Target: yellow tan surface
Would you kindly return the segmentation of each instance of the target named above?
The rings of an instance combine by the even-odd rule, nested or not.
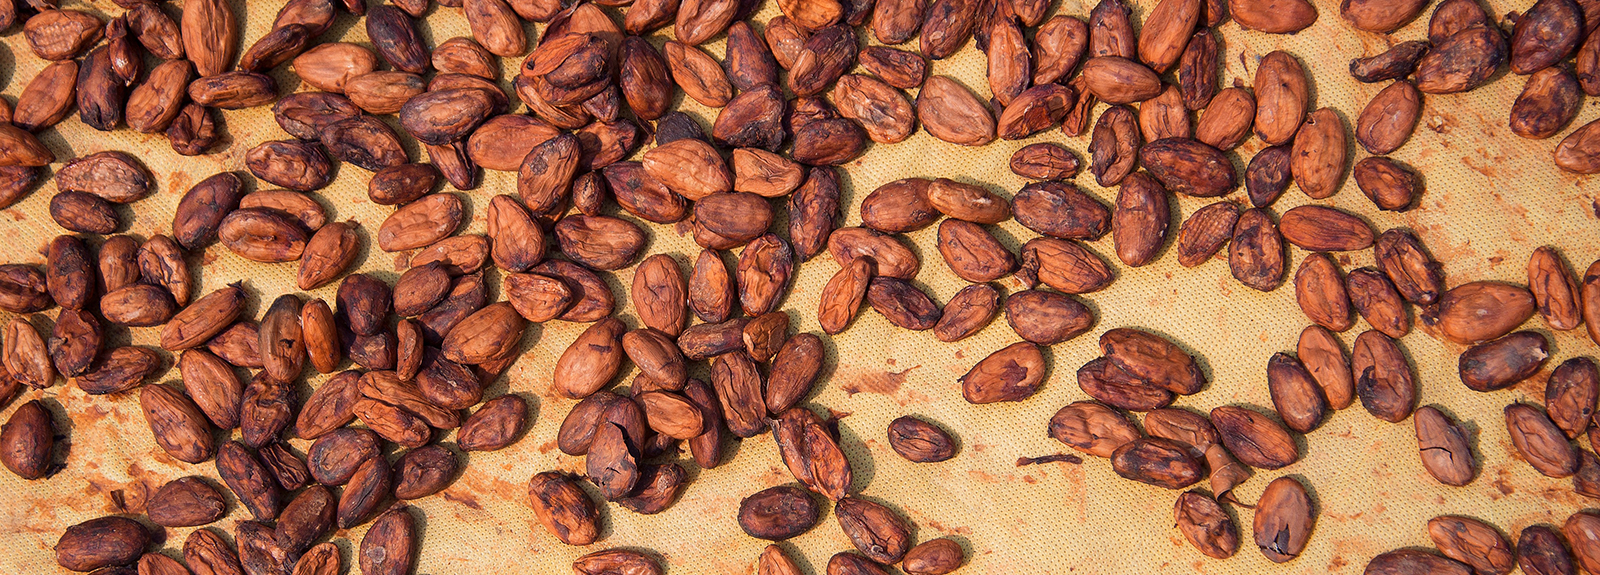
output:
[[[1238,555],[1224,562],[1203,557],[1173,527],[1174,492],[1119,479],[1103,459],[1017,468],[1016,458],[1071,451],[1045,435],[1048,417],[1068,402],[1087,399],[1072,374],[1097,354],[1095,338],[1108,328],[1133,325],[1168,335],[1197,353],[1212,382],[1176,405],[1204,411],[1224,403],[1270,407],[1263,369],[1272,352],[1291,351],[1306,321],[1294,302],[1292,282],[1266,294],[1233,281],[1224,258],[1185,270],[1168,247],[1160,261],[1138,270],[1117,264],[1114,284],[1084,298],[1098,313],[1093,332],[1051,348],[1048,382],[1036,396],[1020,403],[974,406],[961,400],[957,378],[984,356],[1019,339],[1001,318],[972,338],[953,344],[893,327],[870,309],[845,334],[825,340],[829,364],[808,406],[840,412],[843,446],[855,469],[857,493],[890,505],[916,524],[916,539],[951,536],[972,555],[962,573],[1356,573],[1377,553],[1404,546],[1429,546],[1424,522],[1441,513],[1465,514],[1487,520],[1512,537],[1529,524],[1559,523],[1590,503],[1572,492],[1570,481],[1543,478],[1512,452],[1500,410],[1511,401],[1541,402],[1547,370],[1514,388],[1488,394],[1468,391],[1455,374],[1459,347],[1416,329],[1400,343],[1416,364],[1421,404],[1440,406],[1471,428],[1482,471],[1466,488],[1445,487],[1430,479],[1418,461],[1411,421],[1388,425],[1353,405],[1302,439],[1303,460],[1277,472],[1260,472],[1237,490],[1238,499],[1252,503],[1273,477],[1290,474],[1309,485],[1321,513],[1307,551],[1289,564],[1273,565],[1251,546],[1249,510],[1234,508],[1244,541]],[[506,450],[466,455],[464,473],[443,493],[412,503],[424,518],[417,573],[437,575],[483,571],[563,573],[577,556],[609,547],[648,549],[666,560],[669,573],[750,573],[764,542],[742,534],[734,519],[740,499],[768,486],[792,482],[767,433],[727,449],[723,466],[700,471],[683,455],[692,480],[681,499],[664,513],[648,517],[605,505],[601,542],[586,548],[564,546],[538,526],[525,502],[527,478],[546,469],[582,470],[582,460],[554,449],[555,430],[573,403],[549,392],[550,366],[585,326],[557,321],[529,328],[520,360],[488,394],[519,393],[534,406],[530,433]],[[1561,137],[1600,114],[1587,105],[1575,124],[1550,140],[1526,141],[1509,132],[1505,120],[1524,79],[1504,72],[1491,85],[1466,95],[1428,96],[1417,134],[1394,156],[1421,171],[1428,187],[1413,211],[1380,214],[1348,178],[1341,193],[1323,203],[1357,212],[1381,230],[1411,227],[1444,265],[1450,286],[1479,278],[1524,283],[1527,256],[1540,245],[1558,246],[1580,273],[1597,255],[1594,193],[1599,181],[1557,171],[1550,157]],[[146,498],[166,481],[189,475],[216,477],[214,463],[179,463],[155,446],[134,394],[93,397],[68,384],[26,393],[0,413],[5,418],[22,402],[41,397],[52,407],[69,445],[64,471],[33,483],[0,472],[0,573],[56,572],[52,546],[66,526],[109,513],[141,513]],[[244,173],[243,152],[260,141],[287,138],[264,108],[224,112],[227,144],[212,155],[187,159],[172,152],[165,138],[129,132],[96,133],[73,117],[40,135],[62,160],[104,150],[123,150],[143,159],[157,178],[155,193],[121,212],[136,237],[168,232],[175,203],[190,185],[221,170]],[[1298,55],[1313,74],[1314,106],[1338,109],[1353,135],[1353,119],[1383,84],[1361,85],[1348,78],[1348,61],[1424,35],[1428,12],[1390,38],[1356,31],[1342,23],[1335,0],[1317,0],[1321,20],[1297,36],[1266,36],[1224,23],[1224,85],[1250,84],[1259,57],[1276,48]],[[1035,141],[1060,141],[1086,160],[1087,139],[1052,130],[1034,138],[971,149],[940,142],[921,132],[899,145],[875,145],[844,169],[844,226],[860,223],[854,206],[876,186],[905,176],[949,177],[1013,195],[1025,182],[1005,167],[1012,151]],[[360,222],[367,245],[360,268],[392,282],[410,255],[383,253],[370,240],[390,209],[366,200],[367,171],[344,164],[334,184],[314,194],[334,219]],[[294,292],[295,264],[257,265],[215,245],[189,259],[204,293],[236,280],[248,286],[254,318],[276,294]],[[47,183],[1,215],[0,261],[43,263],[40,248],[59,231],[46,212],[55,185]],[[960,437],[959,455],[941,464],[912,464],[895,455],[884,438],[887,422],[906,413],[931,419]],[[801,265],[784,305],[797,330],[821,333],[814,317],[820,289],[839,267],[825,255]],[[12,102],[44,62],[28,51],[19,26],[9,31],[0,50],[0,92]],[[933,227],[907,235],[924,261],[917,283],[942,303],[964,286],[940,261]],[[815,529],[783,545],[819,574],[831,554],[852,548],[829,512]],[[515,174],[488,172],[478,190],[462,193],[471,219],[461,233],[482,233],[489,194],[515,194]],[[931,65],[987,98],[983,57],[970,43],[957,57]],[[686,272],[699,250],[683,227],[649,226],[649,251],[670,253]],[[1595,350],[1581,332],[1552,333],[1537,317],[1524,327],[1553,336],[1550,366]],[[432,44],[469,32],[458,9],[434,6],[421,30]],[[246,46],[265,33],[282,1],[240,2]],[[343,12],[323,39],[366,43],[365,28]],[[625,322],[638,325],[626,297],[632,270],[607,274]],[[154,346],[158,330],[110,328],[110,341]],[[994,230],[1012,248],[1037,235],[1010,220]],[[335,533],[349,568],[365,526]],[[1177,197],[1170,231],[1209,200]],[[1088,17],[1089,0],[1061,0],[1051,12]],[[1345,271],[1373,263],[1370,250],[1338,256]],[[229,534],[248,513],[233,500],[228,517],[214,525]],[[283,93],[305,89],[284,66],[272,73]],[[1115,196],[1084,173],[1076,182],[1109,205]],[[175,554],[191,529],[172,529],[160,549]],[[109,0],[66,4],[103,14],[121,13]],[[1309,200],[1293,188],[1271,210],[1276,214]],[[1116,262],[1109,236],[1088,245],[1109,262]],[[1233,155],[1240,169],[1261,144],[1252,140]],[[684,102],[708,130],[716,112]],[[1494,0],[1493,15],[1523,8],[1524,1]],[[313,374],[300,389],[302,398],[327,378]],[[755,21],[763,23],[779,11],[768,1]],[[1136,23],[1155,2],[1134,1]],[[1360,322],[1340,337],[1347,343],[1368,326]],[[334,285],[305,295],[332,301]],[[1306,254],[1290,248],[1289,274]],[[724,44],[720,37],[706,47],[720,59]],[[406,137],[412,160],[427,157]],[[177,383],[175,368],[154,383]],[[1351,141],[1351,163],[1364,156]],[[508,78],[521,60],[505,61]]]

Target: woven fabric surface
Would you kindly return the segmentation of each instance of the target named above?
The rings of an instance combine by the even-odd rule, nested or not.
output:
[[[1466,488],[1443,487],[1421,469],[1411,421],[1385,424],[1356,405],[1339,412],[1301,440],[1302,460],[1280,471],[1260,471],[1235,491],[1239,500],[1252,503],[1271,479],[1287,473],[1309,485],[1320,514],[1307,551],[1292,563],[1273,565],[1251,546],[1249,509],[1233,508],[1244,542],[1234,559],[1210,560],[1185,543],[1172,520],[1176,492],[1121,479],[1102,458],[1017,468],[1016,458],[1072,451],[1044,433],[1051,414],[1069,402],[1088,399],[1073,377],[1077,368],[1098,355],[1095,338],[1106,329],[1131,325],[1167,335],[1197,355],[1211,382],[1175,405],[1202,411],[1230,403],[1270,408],[1264,368],[1272,353],[1291,350],[1307,321],[1295,303],[1292,280],[1268,294],[1244,287],[1231,277],[1225,258],[1183,269],[1169,245],[1156,263],[1137,269],[1116,264],[1112,286],[1081,298],[1095,310],[1098,324],[1087,334],[1050,348],[1047,384],[1026,402],[974,406],[962,400],[957,379],[979,359],[1019,339],[1002,317],[972,338],[951,344],[893,326],[869,309],[840,336],[824,337],[828,365],[806,405],[839,413],[843,447],[855,470],[854,491],[891,507],[916,524],[916,540],[951,536],[970,553],[962,573],[1355,573],[1378,552],[1429,544],[1424,523],[1438,514],[1463,514],[1489,521],[1513,538],[1526,525],[1560,522],[1592,503],[1573,493],[1570,481],[1544,478],[1516,455],[1505,430],[1502,408],[1517,400],[1541,403],[1549,367],[1596,350],[1582,332],[1552,332],[1537,316],[1524,327],[1550,336],[1553,356],[1544,371],[1514,388],[1491,393],[1470,392],[1457,378],[1459,347],[1418,326],[1400,342],[1415,366],[1421,405],[1438,405],[1470,428],[1482,471]],[[672,574],[750,573],[765,542],[744,535],[734,519],[741,499],[763,488],[793,482],[768,433],[728,447],[723,466],[701,471],[684,455],[691,482],[675,506],[653,517],[603,505],[601,542],[582,548],[563,545],[539,526],[525,500],[528,477],[551,468],[582,473],[583,460],[555,450],[555,430],[574,403],[550,392],[550,367],[585,325],[556,321],[529,328],[518,362],[486,395],[519,394],[533,406],[529,433],[504,451],[465,454],[462,476],[439,495],[411,502],[422,521],[417,573],[437,575],[489,570],[563,574],[576,556],[620,546],[658,553]],[[1408,213],[1379,212],[1348,177],[1340,194],[1319,203],[1355,212],[1381,230],[1412,228],[1442,264],[1451,286],[1474,279],[1525,283],[1527,256],[1540,245],[1557,246],[1580,273],[1597,255],[1595,180],[1560,172],[1550,158],[1561,137],[1600,115],[1590,104],[1561,135],[1537,142],[1516,137],[1505,123],[1525,78],[1505,73],[1470,94],[1426,97],[1421,123],[1408,144],[1392,156],[1422,173],[1427,189]],[[0,417],[32,398],[51,405],[68,448],[62,472],[31,483],[0,472],[0,571],[55,572],[53,545],[66,527],[104,514],[141,513],[148,497],[168,480],[190,475],[217,477],[214,464],[177,462],[155,445],[134,393],[93,397],[66,383],[22,395]],[[104,150],[123,150],[143,160],[156,177],[154,194],[120,211],[134,237],[168,233],[174,206],[189,186],[218,171],[238,172],[252,189],[272,187],[248,177],[243,153],[260,141],[289,138],[263,107],[224,113],[227,138],[211,155],[189,158],[175,154],[162,136],[91,130],[73,117],[40,137],[63,160]],[[1353,144],[1353,119],[1383,84],[1358,84],[1347,73],[1348,60],[1426,35],[1427,14],[1388,37],[1355,31],[1340,19],[1336,0],[1317,0],[1321,19],[1299,35],[1274,37],[1223,24],[1223,85],[1251,84],[1258,58],[1279,48],[1298,56],[1311,74],[1315,108],[1330,107],[1342,114],[1351,137],[1351,163],[1366,155]],[[1088,139],[1051,130],[1030,139],[967,149],[920,133],[897,145],[874,145],[844,168],[843,225],[858,225],[860,199],[880,185],[904,177],[945,177],[986,187],[1008,197],[1027,182],[1006,169],[1012,152],[1038,140],[1063,143],[1087,162]],[[346,164],[332,185],[312,194],[334,219],[360,222],[364,244],[359,268],[392,283],[411,254],[383,252],[370,240],[391,209],[366,199],[369,172]],[[240,280],[252,297],[247,313],[256,318],[277,294],[295,293],[295,264],[258,265],[215,245],[189,257],[202,294]],[[25,200],[0,213],[0,261],[42,263],[41,248],[60,231],[46,210],[56,187],[46,181]],[[945,463],[913,464],[894,454],[884,437],[887,422],[910,413],[934,421],[959,437],[959,455]],[[800,266],[784,304],[796,331],[822,334],[815,318],[820,289],[839,267],[824,254]],[[966,285],[941,262],[932,228],[904,235],[924,263],[916,284],[942,303]],[[822,573],[828,557],[852,546],[829,511],[816,528],[784,544],[811,573]],[[45,62],[30,52],[18,25],[2,38],[0,92],[12,103]],[[470,219],[459,233],[484,233],[484,209],[493,194],[515,194],[515,173],[485,172],[480,188],[462,193]],[[648,252],[672,254],[686,273],[699,251],[685,227],[653,225],[623,214],[650,230]],[[932,63],[931,73],[954,77],[987,99],[984,56],[969,43],[956,57]],[[470,33],[459,9],[433,6],[419,27],[430,45]],[[238,2],[245,47],[267,31],[282,1]],[[618,315],[631,326],[639,324],[628,302],[632,268],[604,275],[618,298]],[[343,11],[321,40],[367,43],[365,28]],[[110,329],[110,343],[155,346],[159,329]],[[1009,220],[991,229],[1011,249],[1038,235]],[[351,573],[364,526],[334,533]],[[1171,235],[1184,218],[1214,200],[1174,196]],[[1050,12],[1087,18],[1092,1],[1059,0]],[[284,65],[271,73],[283,94],[306,89]],[[1373,264],[1370,250],[1336,255],[1344,271]],[[228,533],[249,514],[230,496],[230,516],[212,526]],[[1110,206],[1116,194],[1080,174],[1075,183]],[[107,0],[65,5],[112,17],[121,10]],[[708,128],[716,113],[680,96],[681,105]],[[1276,214],[1312,200],[1293,188],[1271,210]],[[175,554],[191,528],[167,530],[163,552]],[[1230,155],[1240,169],[1262,145],[1254,138]],[[1086,244],[1108,262],[1117,262],[1109,237]],[[1525,1],[1489,1],[1492,15],[1526,8]],[[758,31],[780,11],[768,1],[753,19]],[[505,59],[501,85],[508,90],[521,59]],[[308,370],[300,397],[327,379]],[[1132,1],[1136,23],[1156,2]],[[1360,321],[1340,338],[1348,345],[1368,325]],[[412,139],[404,138],[413,162],[427,159]],[[725,42],[719,37],[704,47],[721,60]],[[334,284],[305,295],[333,301]],[[1290,275],[1307,253],[1290,247]],[[151,383],[176,384],[176,368]],[[1022,285],[1009,277],[997,283],[1008,292]],[[671,36],[666,29],[649,38],[658,46]],[[491,291],[498,294],[499,272],[489,272]],[[544,26],[528,23],[530,39]],[[453,431],[438,438],[453,447]],[[690,376],[708,376],[703,363]]]

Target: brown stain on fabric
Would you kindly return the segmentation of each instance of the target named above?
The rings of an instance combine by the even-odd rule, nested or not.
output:
[[[948,526],[936,520],[929,520],[925,522],[929,527],[946,534],[952,534],[968,535],[972,533],[971,528],[960,526]]]
[[[891,395],[898,391],[907,378],[911,371],[922,366],[916,365],[897,372],[886,370],[869,372],[840,387],[850,396],[860,393],[871,393],[883,395]]]
[[[472,509],[481,511],[483,508],[481,504],[471,493],[446,490],[440,494],[447,501],[457,503]]]
[[[459,495],[471,499],[474,503],[478,502],[478,495],[486,496],[492,499],[519,503],[525,500],[527,496],[526,487],[506,481],[497,477],[468,474],[462,477],[455,486],[444,492],[446,499],[450,499],[450,492],[455,492]],[[458,501],[465,505],[465,501]]]
[[[1497,471],[1497,478],[1490,484],[1503,496],[1508,496],[1514,494],[1516,490],[1509,481],[1509,474],[1503,467]],[[1520,453],[1513,456],[1520,458]]]
[[[991,474],[981,470],[973,469],[968,471],[968,475],[974,480],[980,483],[988,484],[1011,483],[1016,481],[1016,476],[1012,474],[998,475]]]
[[[170,192],[181,194],[187,192],[192,185],[192,181],[187,173],[182,171],[173,171],[168,174],[166,189]]]
[[[770,487],[784,484],[793,479],[787,470],[776,466],[772,466],[758,476],[757,480],[763,487]]]

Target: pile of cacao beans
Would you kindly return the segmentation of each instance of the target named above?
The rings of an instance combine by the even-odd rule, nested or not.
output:
[[[1307,69],[1285,50],[1260,57],[1252,86],[1219,87],[1224,52],[1217,27],[1230,18],[1250,34],[1295,34],[1320,18],[1307,0],[1156,0],[1138,25],[1123,0],[1101,0],[1083,19],[1038,0],[776,0],[782,16],[754,23],[760,0],[393,0],[289,0],[243,53],[240,9],[225,0],[119,0],[113,17],[44,0],[0,0],[0,32],[21,31],[33,56],[48,62],[11,105],[0,98],[0,209],[54,180],[48,215],[65,232],[45,246],[46,265],[0,264],[0,310],[14,314],[0,335],[0,405],[65,382],[92,396],[136,397],[156,443],[173,460],[209,464],[252,518],[237,524],[232,545],[209,527],[190,532],[179,561],[154,549],[158,528],[208,526],[228,514],[223,492],[199,475],[172,480],[149,497],[142,520],[114,514],[70,527],[54,546],[58,564],[80,573],[334,575],[346,569],[333,532],[369,523],[354,560],[365,575],[412,573],[420,542],[412,500],[440,493],[464,471],[446,436],[463,452],[503,450],[525,434],[529,405],[515,393],[484,397],[519,357],[529,325],[557,321],[589,324],[548,373],[550,391],[573,402],[557,433],[557,448],[583,460],[584,476],[545,471],[530,478],[528,505],[552,538],[581,547],[600,540],[599,497],[638,514],[662,513],[689,487],[680,443],[702,469],[718,467],[727,443],[769,433],[795,481],[744,497],[735,520],[749,536],[779,542],[812,530],[827,504],[856,550],[833,555],[826,573],[940,575],[960,568],[970,550],[948,537],[917,542],[908,518],[860,494],[835,419],[806,406],[827,360],[822,336],[791,332],[789,289],[798,267],[826,251],[839,269],[814,305],[825,335],[845,332],[866,304],[895,326],[954,343],[982,331],[1001,313],[1020,340],[976,362],[959,383],[973,405],[1029,400],[1048,379],[1045,349],[1092,331],[1096,313],[1079,298],[1110,286],[1114,268],[1081,243],[1110,235],[1117,259],[1130,269],[1153,263],[1170,243],[1182,267],[1205,265],[1222,251],[1237,282],[1265,293],[1285,283],[1288,243],[1308,252],[1293,275],[1296,300],[1309,321],[1294,350],[1266,361],[1272,410],[1223,405],[1204,415],[1170,405],[1209,386],[1191,347],[1135,326],[1108,329],[1076,379],[1090,399],[1065,406],[1048,422],[1048,435],[1133,480],[1174,490],[1209,482],[1176,498],[1175,523],[1198,551],[1221,560],[1237,553],[1233,490],[1257,469],[1280,470],[1303,457],[1295,439],[1355,402],[1391,424],[1413,419],[1421,464],[1442,485],[1467,486],[1479,471],[1464,428],[1435,406],[1417,407],[1418,383],[1399,339],[1411,333],[1411,305],[1431,333],[1462,346],[1460,381],[1475,392],[1499,391],[1538,374],[1551,356],[1545,335],[1517,329],[1537,312],[1551,329],[1600,331],[1600,261],[1580,279],[1551,247],[1530,254],[1527,287],[1475,280],[1447,286],[1441,267],[1410,229],[1376,232],[1357,214],[1316,203],[1270,212],[1291,183],[1316,201],[1336,195],[1349,172],[1377,210],[1408,211],[1423,192],[1420,177],[1390,157],[1416,129],[1424,96],[1471,91],[1508,66],[1526,85],[1509,112],[1509,129],[1528,140],[1560,134],[1600,86],[1600,0],[1543,0],[1499,22],[1472,0],[1444,0],[1432,8],[1427,37],[1350,61],[1356,81],[1388,83],[1356,117],[1354,141],[1371,154],[1351,166],[1341,113],[1314,106]],[[270,106],[285,139],[241,144],[248,176],[281,189],[252,190],[239,173],[219,172],[185,190],[166,233],[141,241],[119,232],[163,176],[119,150],[63,159],[35,135],[77,115],[90,128],[164,135],[183,156],[223,152],[225,111]],[[1489,523],[1442,515],[1426,526],[1441,555],[1407,548],[1373,558],[1366,573],[1547,573],[1600,572],[1600,514],[1575,513],[1561,529],[1527,527],[1514,547]],[[1071,184],[1082,164],[1076,152],[1046,141],[1017,149],[1008,167],[1032,182],[1011,196],[949,178],[899,179],[841,206],[847,163],[918,131],[963,147],[1027,138],[1053,128],[1081,136],[1093,118],[1088,167],[1099,186],[1118,188],[1111,208]],[[1600,458],[1571,442],[1594,427],[1600,372],[1589,358],[1571,357],[1549,374],[1544,405],[1507,405],[1506,432],[1527,463],[1588,497],[1600,497]],[[1254,506],[1253,539],[1266,559],[1287,562],[1306,549],[1319,514],[1306,485],[1287,475],[1271,481]],[[339,282],[333,303],[296,294],[251,294],[242,282],[203,294],[186,258],[215,244],[256,263],[297,265],[296,285],[305,292]],[[32,398],[0,430],[0,463],[22,478],[49,481],[58,471],[56,414]],[[330,218],[315,194],[346,164],[370,173],[368,199],[395,209],[374,232]],[[958,441],[936,423],[905,415],[887,426],[887,444],[909,462],[933,464],[954,458]],[[935,226],[945,268],[971,284],[942,305],[915,284],[923,262],[899,235]],[[1345,0],[1339,25],[1388,34],[1421,17],[1428,1]],[[629,547],[588,553],[572,565],[579,575],[663,573],[662,557]],[[1600,172],[1600,121],[1575,130],[1555,148],[1554,165],[1579,175]],[[487,235],[462,234],[466,193],[477,193],[483,169],[516,173],[516,195],[487,194]],[[989,102],[932,68],[972,40],[986,56]],[[685,225],[703,250],[691,264],[648,250],[651,231],[634,221]],[[394,285],[356,270],[367,234],[381,251],[411,253]],[[464,13],[472,35],[428,45],[418,20],[446,8]],[[1170,236],[1171,193],[1220,199],[1243,187],[1250,210],[1227,198],[1196,211]],[[631,268],[635,330],[622,321],[605,274]],[[371,45],[323,40],[345,13],[361,19]],[[803,572],[776,543],[755,558],[761,575]],[[1037,235],[1014,252],[990,228],[1013,218]],[[108,330],[152,330],[161,347],[109,346]],[[716,112],[709,130],[673,105],[679,93]],[[1240,175],[1228,154],[1254,136],[1266,144]],[[1371,249],[1377,265],[1345,272],[1332,254]],[[1354,314],[1370,324],[1347,356],[1336,334],[1355,327]],[[286,65],[303,89],[284,95],[268,72]],[[299,398],[308,369],[332,377]],[[709,383],[688,377],[690,363],[709,361]],[[523,58],[506,91],[501,59]],[[258,320],[246,316],[246,300],[272,301]],[[627,362],[639,370],[626,389],[614,388]],[[428,161],[410,157],[402,137],[419,141]],[[154,383],[173,361],[181,385]],[[861,227],[840,227],[844,209],[859,210]],[[1005,295],[993,282],[1010,277],[1025,289]],[[725,37],[722,60],[700,46]],[[1073,455],[1018,460],[1081,464]],[[862,46],[856,27],[868,27],[877,45]]]

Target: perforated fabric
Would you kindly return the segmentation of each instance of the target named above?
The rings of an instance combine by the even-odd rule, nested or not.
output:
[[[1441,513],[1465,514],[1490,521],[1512,537],[1531,523],[1558,523],[1590,503],[1572,492],[1570,481],[1543,478],[1513,453],[1500,410],[1513,401],[1541,402],[1548,369],[1515,388],[1492,393],[1470,392],[1455,375],[1458,347],[1416,328],[1400,342],[1415,365],[1421,401],[1456,415],[1473,433],[1482,471],[1471,485],[1451,489],[1433,481],[1419,465],[1411,421],[1386,424],[1353,405],[1302,439],[1303,460],[1277,472],[1259,472],[1237,490],[1238,499],[1252,503],[1273,477],[1291,474],[1310,486],[1320,514],[1307,551],[1289,564],[1271,565],[1251,546],[1249,509],[1234,508],[1243,548],[1232,560],[1211,560],[1187,545],[1173,525],[1172,505],[1178,493],[1120,479],[1103,459],[1016,468],[1016,458],[1071,451],[1045,435],[1049,416],[1068,402],[1087,399],[1072,374],[1098,353],[1094,339],[1108,328],[1132,325],[1167,335],[1197,354],[1212,383],[1176,405],[1205,411],[1223,404],[1271,405],[1263,373],[1272,353],[1291,350],[1307,320],[1296,307],[1291,280],[1269,294],[1245,288],[1231,277],[1225,259],[1182,269],[1168,247],[1157,262],[1136,270],[1117,264],[1109,236],[1087,245],[1115,267],[1116,282],[1084,298],[1099,318],[1092,332],[1049,349],[1050,376],[1040,393],[1024,402],[975,406],[961,400],[958,378],[982,357],[1019,339],[1000,317],[980,334],[952,345],[894,327],[868,309],[844,335],[823,338],[829,361],[809,406],[841,415],[842,444],[855,469],[855,491],[894,508],[917,525],[916,540],[950,535],[972,555],[962,573],[1354,573],[1380,551],[1428,544],[1424,522]],[[548,391],[552,363],[586,325],[556,321],[528,329],[519,361],[487,394],[518,393],[535,407],[530,433],[502,452],[466,454],[464,473],[443,493],[411,503],[423,517],[417,573],[438,575],[487,571],[563,573],[578,555],[615,546],[659,553],[673,573],[750,573],[764,542],[744,535],[734,520],[740,499],[765,487],[792,482],[767,433],[728,448],[723,466],[701,471],[684,455],[691,482],[676,505],[654,517],[604,505],[601,542],[584,549],[563,545],[539,527],[526,503],[526,482],[534,473],[554,469],[582,472],[582,459],[555,450],[556,429],[573,403]],[[1538,245],[1558,246],[1580,273],[1596,257],[1595,180],[1560,172],[1550,159],[1560,137],[1600,115],[1589,105],[1571,127],[1547,141],[1524,141],[1506,128],[1508,111],[1524,80],[1508,73],[1469,95],[1427,96],[1421,126],[1395,158],[1416,167],[1428,185],[1415,210],[1380,213],[1347,178],[1341,193],[1323,203],[1361,214],[1379,230],[1409,226],[1443,264],[1450,284],[1482,279],[1526,283],[1526,258]],[[93,397],[68,384],[15,400],[44,399],[56,411],[67,451],[64,471],[32,483],[0,472],[0,572],[55,572],[52,545],[67,526],[108,513],[141,513],[146,498],[166,481],[190,474],[216,478],[214,463],[178,463],[155,445],[134,394]],[[238,171],[256,189],[243,166],[244,151],[263,140],[288,138],[264,107],[226,112],[226,148],[195,159],[176,155],[162,136],[92,131],[73,117],[40,136],[62,160],[103,150],[122,150],[140,157],[157,177],[154,195],[120,211],[135,237],[169,232],[172,210],[187,187],[218,171]],[[1245,33],[1233,22],[1222,25],[1224,85],[1250,84],[1259,56],[1278,48],[1299,56],[1313,76],[1314,106],[1337,109],[1353,137],[1353,119],[1382,85],[1358,85],[1346,73],[1349,60],[1426,34],[1426,14],[1389,38],[1355,31],[1341,21],[1336,0],[1319,0],[1320,21],[1295,37]],[[843,169],[844,226],[861,222],[855,207],[875,187],[903,176],[948,177],[1012,195],[1026,182],[1006,169],[1012,151],[1036,141],[1059,141],[1087,160],[1088,137],[1069,137],[1054,129],[1029,140],[966,149],[919,133],[901,144],[873,146]],[[313,194],[335,219],[359,221],[366,245],[359,267],[392,283],[409,255],[380,252],[370,239],[391,209],[366,199],[367,171],[344,164],[332,185]],[[277,294],[295,292],[295,264],[253,264],[215,245],[189,259],[204,293],[236,280],[248,286],[252,318]],[[61,231],[47,216],[54,185],[48,182],[5,212],[0,261],[43,263],[40,248]],[[912,464],[894,454],[884,438],[887,422],[906,413],[926,417],[959,436],[959,455],[941,464]],[[825,254],[800,266],[784,305],[796,330],[822,334],[815,318],[820,289],[839,267]],[[942,303],[965,285],[942,264],[932,228],[905,235],[924,264],[916,283]],[[45,63],[28,50],[18,24],[2,40],[0,84],[11,102]],[[829,511],[816,528],[784,545],[818,574],[831,554],[852,548]],[[515,194],[515,173],[486,172],[479,189],[463,193],[471,220],[460,233],[482,233],[489,194]],[[651,225],[621,213],[652,231],[648,251],[672,254],[686,272],[699,250],[684,227]],[[932,73],[953,76],[986,99],[983,56],[970,44],[956,57],[932,64]],[[420,29],[432,45],[469,32],[459,9],[433,6]],[[1525,327],[1553,336],[1549,366],[1596,350],[1580,331],[1552,333],[1537,317]],[[245,47],[265,33],[282,1],[247,2],[233,2],[245,25]],[[365,28],[343,11],[322,41],[367,42]],[[627,295],[632,268],[606,274],[625,322],[637,326]],[[155,346],[158,329],[111,329],[109,343]],[[1010,220],[991,229],[1012,249],[1037,235]],[[334,534],[351,573],[363,526]],[[1176,198],[1169,233],[1210,199]],[[281,94],[306,89],[284,65],[272,73]],[[215,526],[229,534],[248,514],[236,502]],[[1370,250],[1337,256],[1344,271],[1373,264]],[[1051,12],[1087,17],[1091,1],[1063,0]],[[1076,183],[1110,206],[1116,195],[1081,174]],[[708,128],[716,113],[680,96],[681,104]],[[1292,188],[1271,210],[1278,214],[1309,199]],[[104,15],[121,13],[110,1],[66,3]],[[162,550],[174,554],[191,529],[169,529]],[[1253,139],[1231,155],[1240,170],[1262,143]],[[1524,9],[1526,2],[1495,0],[1491,14]],[[758,29],[779,10],[768,1],[755,19]],[[521,59],[510,59],[500,84],[507,89]],[[299,390],[302,398],[327,378],[312,375]],[[427,160],[414,141],[403,138],[413,161]],[[1341,336],[1347,346],[1367,325],[1360,322]],[[1136,23],[1155,2],[1134,1]],[[1290,248],[1289,274],[1307,254]],[[178,372],[170,368],[154,382],[176,384]],[[306,294],[332,302],[335,286]],[[721,59],[722,37],[704,47]],[[1021,285],[1009,277],[999,283],[1009,292]],[[1351,140],[1351,163],[1365,156]],[[690,375],[706,378],[702,363]]]

